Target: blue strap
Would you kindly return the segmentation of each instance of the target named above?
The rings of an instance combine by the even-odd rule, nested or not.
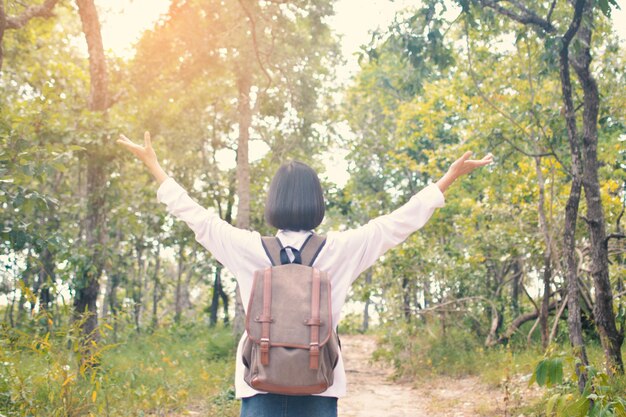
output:
[[[293,263],[296,264],[302,264],[302,261],[300,251],[299,252],[296,248],[288,247],[292,252],[294,256],[294,261],[290,261],[289,257],[286,251],[287,248],[283,247],[280,252],[280,260],[282,265]]]

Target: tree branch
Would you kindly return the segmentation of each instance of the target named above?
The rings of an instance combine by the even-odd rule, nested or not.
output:
[[[521,284],[521,286],[525,294],[528,298],[535,308],[535,309],[538,313],[539,310],[539,308],[538,306],[529,293],[525,286],[526,285]]]
[[[52,10],[59,0],[45,0],[42,5],[29,7],[20,15],[16,17],[7,16],[5,11],[4,0],[0,0],[0,69],[2,68],[3,58],[3,52],[2,43],[5,30],[10,29],[17,29],[22,27],[31,19],[37,17],[52,17]]]
[[[533,11],[529,9],[517,0],[508,0],[513,6],[519,10],[519,12],[515,12],[515,11],[500,5],[498,0],[480,0],[479,3],[484,6],[490,8],[503,15],[507,16],[520,23],[537,27],[548,33],[552,33],[556,31],[556,29],[549,21],[542,18]]]
[[[555,318],[550,334],[549,333],[548,343],[552,342],[556,336],[559,321],[567,305],[569,295],[567,294],[566,294],[564,299],[561,301],[561,305],[555,317]]]
[[[489,340],[485,343],[487,347],[493,346],[499,344],[506,343],[519,329],[521,325],[531,320],[537,319],[539,315],[538,310],[533,312],[526,313],[519,316],[513,320],[506,330],[503,335],[502,335],[496,339],[489,341]],[[549,304],[548,311],[551,311],[555,309],[558,302],[554,301]]]
[[[556,0],[553,0],[546,18],[546,22],[547,20],[549,24],[556,4]]]
[[[605,240],[606,244],[608,244],[609,240],[612,239],[622,239],[626,238],[626,235],[623,233],[612,233],[607,236]]]
[[[52,11],[54,7],[55,7],[59,0],[45,0],[43,4],[35,6],[31,6],[26,9],[21,15],[13,17],[9,16],[6,17],[6,29],[17,29],[21,28],[27,24],[29,20],[33,18],[40,17],[48,18],[53,16]]]
[[[250,23],[253,43],[253,47],[258,64],[268,81],[268,85],[266,86],[265,91],[270,87],[272,83],[272,79],[269,73],[266,69],[262,61],[260,56],[257,38],[256,33],[256,23],[251,13],[244,4],[243,0],[238,0],[239,4],[246,15]]]

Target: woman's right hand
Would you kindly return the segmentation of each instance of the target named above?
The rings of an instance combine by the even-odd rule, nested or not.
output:
[[[144,135],[144,146],[136,144],[124,135],[122,133],[116,142],[123,146],[132,153],[140,160],[144,163],[151,173],[160,184],[168,177],[159,164],[156,154],[152,146],[150,134],[147,130]]]

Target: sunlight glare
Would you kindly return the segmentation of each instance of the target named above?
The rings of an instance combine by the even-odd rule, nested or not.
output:
[[[126,58],[131,58],[134,54],[134,50],[133,46],[139,39],[144,31],[152,27],[158,20],[161,16],[166,14],[170,4],[170,0],[97,0],[97,4],[102,14],[102,31],[104,47],[116,55]]]

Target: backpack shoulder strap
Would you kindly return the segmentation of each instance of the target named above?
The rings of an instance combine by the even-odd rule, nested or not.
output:
[[[300,253],[303,265],[312,266],[320,252],[324,246],[326,242],[326,236],[324,236],[313,233],[313,234],[309,236],[300,249]]]
[[[277,237],[262,237],[262,244],[265,251],[272,264],[272,266],[276,266],[281,265],[281,259],[280,255],[282,248],[283,250],[283,245]]]

